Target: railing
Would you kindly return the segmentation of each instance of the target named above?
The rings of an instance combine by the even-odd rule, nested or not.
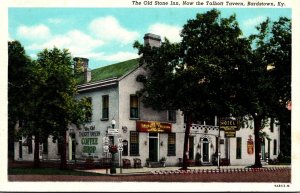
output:
[[[197,133],[202,134],[213,135],[218,136],[219,134],[219,128],[218,126],[208,125],[192,124],[191,125],[191,130],[190,128],[191,133]],[[187,126],[184,126],[184,130],[186,127]]]

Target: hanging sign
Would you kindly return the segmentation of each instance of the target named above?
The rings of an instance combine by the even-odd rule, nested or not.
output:
[[[136,124],[137,131],[142,132],[162,133],[170,133],[172,128],[172,124],[168,123],[157,122],[153,121],[137,121]]]
[[[230,137],[236,137],[236,130],[238,130],[238,121],[235,119],[229,118],[231,117],[227,117],[225,118],[221,118],[220,120],[220,124],[219,129],[224,131],[225,135],[225,137],[229,138]]]
[[[251,135],[249,135],[249,139],[247,141],[247,153],[249,154],[253,154],[254,150],[254,145],[253,140]]]

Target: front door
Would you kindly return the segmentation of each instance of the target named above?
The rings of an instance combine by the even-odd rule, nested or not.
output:
[[[158,137],[157,133],[149,133],[149,161],[153,162],[157,162],[158,160]]]
[[[209,142],[207,138],[204,138],[203,141],[203,147],[202,151],[203,157],[203,162],[208,162],[209,160]]]

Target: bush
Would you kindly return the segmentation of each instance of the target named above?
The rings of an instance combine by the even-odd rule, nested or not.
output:
[[[280,163],[289,163],[290,165],[291,161],[291,157],[290,156],[286,156],[281,153],[277,156],[279,157],[277,158]]]

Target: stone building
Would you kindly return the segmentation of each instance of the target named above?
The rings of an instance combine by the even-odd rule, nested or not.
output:
[[[145,68],[139,65],[137,59],[126,61],[92,70],[88,70],[88,59],[82,58],[74,58],[75,62],[82,61],[83,71],[82,83],[78,87],[79,94],[77,98],[88,97],[92,105],[92,113],[88,122],[80,128],[70,125],[67,135],[67,161],[78,160],[93,157],[95,160],[112,156],[108,151],[108,145],[116,145],[122,151],[121,158],[130,160],[132,167],[135,158],[140,159],[144,167],[147,161],[154,163],[159,162],[162,158],[166,158],[166,166],[172,166],[179,165],[183,156],[183,144],[185,128],[185,123],[183,114],[179,111],[164,111],[158,112],[144,106],[136,92],[142,88],[142,83],[136,81],[137,75],[146,74]],[[189,158],[192,164],[215,165],[218,151],[223,164],[240,165],[250,165],[254,163],[254,125],[251,119],[247,120],[243,126],[230,137],[226,137],[227,134],[217,126],[219,121],[219,117],[213,117],[211,121],[203,121],[192,125],[189,141]],[[279,153],[279,127],[273,120],[269,119],[263,130],[269,136],[263,140],[261,147],[261,156],[262,160],[273,159],[277,157]],[[15,160],[33,160],[33,155],[34,141],[30,139],[23,139],[15,143]],[[40,145],[40,159],[59,159],[59,149],[57,144],[53,143],[51,137]],[[155,46],[160,46],[160,37],[152,34],[146,34],[144,38],[145,42]],[[117,154],[117,162],[120,162],[120,150]],[[220,138],[220,144],[217,142]]]

